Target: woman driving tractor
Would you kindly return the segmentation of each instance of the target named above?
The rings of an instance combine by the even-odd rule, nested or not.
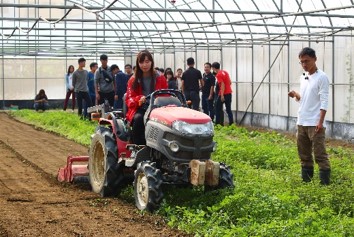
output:
[[[163,89],[167,89],[168,87],[167,81],[163,75],[159,75],[154,69],[154,63],[153,58],[151,54],[148,50],[142,50],[137,56],[136,64],[136,68],[133,76],[129,79],[127,87],[126,103],[128,108],[126,118],[132,126],[132,143],[139,145],[146,145],[145,136],[145,128],[143,120],[146,109],[142,106],[146,101],[146,96],[157,90]]]

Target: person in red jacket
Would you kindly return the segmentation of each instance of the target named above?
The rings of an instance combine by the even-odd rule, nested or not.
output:
[[[225,70],[221,70],[220,67],[220,63],[216,62],[215,62],[211,65],[212,69],[216,74],[217,83],[218,83],[220,89],[219,90],[218,96],[216,104],[215,119],[215,124],[225,125],[221,123],[221,114],[223,114],[223,105],[225,102],[226,111],[228,115],[229,123],[229,125],[232,125],[234,121],[233,118],[233,113],[231,109],[232,98],[232,94],[231,81],[229,74]]]
[[[146,101],[146,96],[157,90],[163,89],[167,89],[168,87],[166,80],[163,74],[159,75],[154,69],[154,63],[153,58],[151,54],[148,50],[143,50],[137,55],[135,72],[133,76],[129,79],[127,87],[126,102],[128,109],[126,116],[126,118],[130,123],[132,127],[132,143],[139,145],[146,145],[145,134],[145,128],[143,120],[146,111],[142,106]]]

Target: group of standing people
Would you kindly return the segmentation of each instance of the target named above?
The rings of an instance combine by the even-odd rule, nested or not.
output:
[[[210,116],[213,121],[217,124],[224,125],[223,116],[223,105],[225,104],[230,126],[234,122],[232,110],[231,111],[232,93],[231,80],[227,71],[220,69],[220,63],[216,62],[212,64],[207,61],[204,65],[204,73],[203,73],[194,67],[195,63],[194,58],[191,57],[187,59],[187,64],[188,68],[183,72],[181,68],[178,68],[175,77],[171,68],[166,68],[166,70],[159,68],[154,68],[158,73],[164,75],[167,81],[169,89],[174,89],[181,90],[185,96],[187,101],[190,101],[190,107],[195,110],[199,110],[200,106],[200,102],[202,102],[202,109],[204,113]],[[202,95],[200,96],[200,91]]]
[[[67,108],[70,97],[72,95],[72,112],[75,108],[75,103],[77,100],[78,110],[78,115],[81,117],[90,119],[90,116],[87,112],[87,108],[94,105],[102,104],[107,100],[110,106],[116,109],[122,109],[123,105],[123,97],[126,92],[127,83],[132,74],[132,66],[129,64],[125,65],[125,69],[126,73],[123,73],[116,64],[109,66],[108,63],[108,56],[104,54],[100,56],[101,67],[100,68],[96,62],[90,63],[90,71],[85,70],[86,61],[83,57],[78,60],[78,68],[76,71],[73,65],[69,66],[66,76],[66,89],[67,91],[63,109],[65,111]]]

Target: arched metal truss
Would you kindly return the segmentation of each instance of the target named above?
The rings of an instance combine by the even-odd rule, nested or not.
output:
[[[177,0],[175,4],[168,0],[119,0],[115,1],[95,0],[0,0],[1,4],[0,17],[0,25],[2,42],[0,55],[20,55],[33,56],[37,55],[54,56],[73,56],[106,53],[122,56],[128,52],[134,52],[142,49],[149,48],[157,52],[180,51],[198,49],[205,47],[209,49],[224,47],[247,47],[257,44],[282,44],[285,39],[296,41],[324,41],[332,35],[345,35],[347,31],[352,31],[354,26],[354,7],[353,0],[272,0],[268,1],[260,0],[243,1],[239,0]]]

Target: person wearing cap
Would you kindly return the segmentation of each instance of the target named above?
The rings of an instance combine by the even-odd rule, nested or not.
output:
[[[216,102],[215,119],[215,123],[218,124],[223,125],[221,122],[221,114],[223,111],[223,105],[225,102],[226,111],[228,115],[229,123],[229,125],[233,124],[234,120],[233,119],[233,113],[231,109],[232,96],[231,81],[230,77],[227,71],[223,70],[220,69],[220,63],[216,62],[215,62],[211,65],[212,69],[216,74],[216,78],[217,82],[219,85],[219,90],[218,97]]]
[[[192,108],[195,110],[199,110],[200,101],[200,97],[199,92],[201,88],[203,85],[202,76],[201,72],[197,69],[194,68],[195,63],[193,58],[191,57],[187,59],[187,61],[188,69],[183,73],[181,81],[182,81],[181,89],[185,96],[187,101],[190,100],[192,103]]]
[[[76,95],[78,106],[78,115],[82,118],[83,101],[83,99],[88,107],[92,106],[91,101],[91,97],[90,99],[89,92],[88,85],[87,85],[89,77],[88,76],[88,72],[84,69],[86,62],[85,58],[80,58],[78,61],[79,66],[77,70],[73,73],[72,78],[72,84],[74,88]],[[88,114],[86,118],[90,119],[90,114]]]
[[[103,54],[100,57],[101,67],[98,68],[95,73],[95,81],[96,99],[98,102],[98,104],[103,104],[106,98],[112,108],[114,105],[114,94],[115,88],[114,79],[112,75],[110,67],[108,65],[108,59],[107,55]]]

